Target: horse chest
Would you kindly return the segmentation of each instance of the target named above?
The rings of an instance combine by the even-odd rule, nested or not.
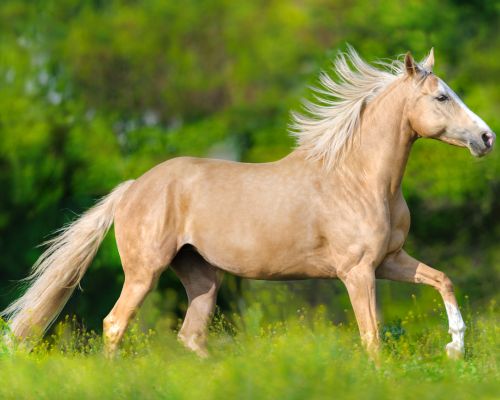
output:
[[[389,244],[387,253],[391,253],[401,249],[405,242],[409,231],[410,223],[410,213],[406,202],[400,192],[397,198],[390,207],[391,227]]]
[[[324,219],[328,233],[327,238],[329,250],[328,254],[330,264],[339,277],[353,266],[362,263],[371,264],[376,268],[388,254],[401,249],[406,239],[409,230],[410,218],[409,210],[400,191],[392,197],[378,196],[371,198],[355,198],[351,201],[345,202],[334,210],[330,209],[325,211]]]

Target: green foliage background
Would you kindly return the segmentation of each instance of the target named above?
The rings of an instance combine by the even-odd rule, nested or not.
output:
[[[49,0],[43,1],[1,0],[0,13],[0,309],[19,294],[12,281],[23,278],[41,251],[36,245],[123,180],[136,177],[163,160],[180,155],[223,156],[251,162],[272,161],[288,153],[294,143],[287,134],[290,110],[297,108],[321,69],[328,68],[338,49],[344,49],[348,41],[368,60],[392,58],[410,50],[420,58],[434,45],[437,59],[436,70],[492,128],[499,132],[500,78],[499,1],[428,0],[392,1],[307,0],[239,1],[215,0],[186,0],[181,3],[161,0]],[[412,231],[406,248],[413,254],[451,275],[461,297],[468,294],[473,302],[482,303],[497,296],[500,267],[500,158],[498,150],[484,160],[473,159],[467,151],[436,142],[420,141],[415,145],[403,185],[412,213]],[[263,292],[278,315],[303,303],[328,304],[336,319],[344,319],[344,309],[349,307],[344,289],[337,283],[319,281],[295,283],[253,283],[227,278],[219,302],[224,309],[239,309]],[[85,292],[74,297],[65,312],[75,312],[95,328],[116,301],[123,279],[116,247],[110,233],[82,284]],[[408,304],[413,292],[429,303],[438,296],[430,289],[385,282],[380,288],[382,306],[394,317]],[[185,297],[175,277],[168,272],[159,284],[158,308],[179,315],[185,306]]]

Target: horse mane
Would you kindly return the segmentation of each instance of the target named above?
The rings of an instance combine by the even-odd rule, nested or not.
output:
[[[330,168],[344,157],[346,149],[351,146],[354,138],[359,131],[359,127],[362,111],[365,105],[370,102],[388,86],[404,73],[404,64],[399,59],[391,62],[377,61],[377,65],[380,69],[364,61],[353,48],[349,46],[347,53],[339,53],[333,64],[333,71],[339,78],[337,83],[326,71],[321,72],[319,80],[320,87],[313,87],[315,102],[305,100],[303,104],[306,114],[292,113],[291,135],[296,137],[298,147],[306,150],[310,159],[322,160],[326,168]]]

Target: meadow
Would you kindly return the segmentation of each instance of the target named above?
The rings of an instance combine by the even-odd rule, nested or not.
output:
[[[495,132],[500,132],[500,34],[500,2],[487,0],[346,1],[342,0],[207,1],[121,0],[1,0],[0,7],[0,254],[0,311],[22,294],[22,285],[16,286],[44,250],[35,246],[122,181],[135,178],[162,161],[181,155],[226,158],[247,162],[274,161],[289,153],[295,142],[287,133],[291,111],[301,111],[302,99],[313,98],[309,87],[317,84],[320,70],[331,72],[331,62],[350,42],[367,61],[395,59],[409,50],[419,59],[435,47],[436,71]],[[378,368],[363,352],[345,288],[339,283],[316,281],[282,284],[247,283],[227,276],[218,297],[219,310],[211,327],[209,342],[210,358],[201,359],[183,348],[176,338],[179,317],[187,311],[184,290],[175,275],[167,270],[127,334],[118,359],[106,360],[102,354],[101,321],[113,306],[123,285],[123,272],[112,231],[108,235],[81,285],[85,293],[73,295],[58,323],[31,353],[19,348],[12,353],[0,342],[0,399],[67,398],[268,399],[342,398],[363,399],[500,399],[499,349],[500,203],[500,150],[478,161],[465,150],[422,139],[414,145],[402,187],[413,217],[405,250],[448,274],[454,283],[467,326],[465,359],[450,362],[443,349],[450,339],[441,298],[432,288],[394,283],[380,286],[382,351]]]
[[[102,355],[102,341],[95,332],[85,330],[68,318],[54,329],[52,334],[28,353],[20,348],[9,354],[4,347],[0,359],[0,398],[24,399],[81,398],[249,399],[383,399],[387,398],[410,399],[471,399],[497,399],[500,387],[498,340],[499,326],[497,305],[493,302],[478,314],[464,309],[467,327],[465,359],[456,361],[448,360],[443,351],[449,338],[442,308],[437,303],[434,310],[422,313],[416,300],[403,318],[382,326],[383,345],[378,367],[373,363],[361,348],[355,323],[332,323],[326,306],[298,310],[282,321],[269,314],[266,304],[253,303],[240,315],[226,315],[217,312],[211,327],[209,340],[210,356],[203,360],[182,347],[166,319],[159,318],[154,329],[144,330],[141,326],[141,315],[128,334],[117,358],[109,361]]]

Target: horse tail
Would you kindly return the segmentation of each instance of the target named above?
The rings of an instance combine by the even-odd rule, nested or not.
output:
[[[88,268],[106,234],[112,225],[116,207],[125,192],[132,184],[133,180],[122,183],[109,194],[101,199],[96,205],[88,210],[79,218],[57,231],[57,236],[47,241],[42,245],[49,245],[33,266],[30,275],[24,279],[28,288],[24,295],[7,307],[0,315],[7,319],[12,334],[18,338],[22,339],[34,334],[44,333],[58,316]]]

